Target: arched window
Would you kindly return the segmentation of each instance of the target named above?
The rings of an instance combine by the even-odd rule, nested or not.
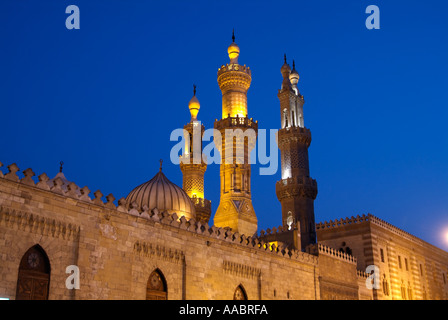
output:
[[[160,270],[156,269],[150,275],[147,284],[147,289],[146,300],[167,300],[167,288],[166,281],[163,275]]]
[[[385,296],[389,296],[389,287],[388,282],[386,278],[386,276],[384,273],[383,278],[383,293]]]
[[[408,282],[407,292],[407,296],[409,300],[412,300],[413,298],[412,290],[410,282]]]
[[[406,288],[403,282],[402,281],[401,287],[401,291],[402,299],[404,300],[408,299],[406,297]]]
[[[288,126],[288,119],[287,114],[287,110],[286,107],[283,111],[284,121],[284,128],[287,128]]]
[[[247,296],[245,291],[242,285],[239,285],[236,289],[234,293],[233,301],[234,300],[247,300]]]
[[[44,250],[39,245],[35,245],[28,250],[24,255],[21,260],[19,267],[16,295],[16,300],[48,300],[50,274],[50,265],[49,260]]]

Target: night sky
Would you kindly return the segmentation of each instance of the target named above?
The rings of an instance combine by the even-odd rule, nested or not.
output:
[[[212,128],[214,120],[221,117],[221,92],[217,83],[217,69],[229,61],[227,54],[233,27],[240,50],[239,63],[248,65],[252,71],[252,84],[248,94],[248,111],[262,129],[278,129],[280,125],[280,109],[277,93],[282,81],[280,70],[285,52],[291,65],[293,58],[300,76],[299,89],[305,99],[304,112],[305,126],[311,130],[312,138],[309,154],[311,176],[318,182],[318,194],[315,204],[316,222],[370,213],[441,248],[448,249],[448,156],[447,96],[448,78],[448,3],[444,1],[381,0],[333,1],[156,1],[3,0],[0,6],[0,93],[1,137],[0,160],[5,166],[15,162],[22,171],[30,167],[38,175],[44,172],[51,178],[58,173],[60,160],[65,162],[64,175],[79,186],[114,194],[117,199],[124,197],[136,186],[150,179],[159,171],[159,159],[164,159],[163,170],[170,180],[182,186],[181,168],[169,162],[169,153],[176,142],[170,141],[171,131],[191,121],[188,106],[195,83],[201,107],[198,117],[207,128]],[[281,207],[275,193],[275,182],[280,179],[280,169],[275,175],[263,176],[258,175],[259,165],[252,165],[252,198],[260,229],[281,225]],[[212,217],[219,203],[219,165],[209,165],[205,176],[206,198],[212,200]],[[380,10],[380,30],[368,30],[365,25],[367,5],[376,4]],[[68,30],[65,25],[67,6],[73,4],[80,8],[80,30]]]

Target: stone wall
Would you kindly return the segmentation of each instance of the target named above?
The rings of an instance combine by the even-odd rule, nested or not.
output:
[[[358,261],[357,268],[363,273],[368,265],[378,265],[380,276],[380,290],[367,290],[361,285],[362,281],[361,276],[358,283],[360,298],[365,299],[371,296],[375,299],[383,299],[387,300],[398,299],[448,299],[448,282],[446,278],[448,273],[448,253],[394,226],[370,214],[316,224],[318,242],[337,249],[344,249],[343,244],[351,249]]]
[[[232,299],[238,284],[243,286],[249,299],[320,299],[319,275],[331,268],[331,261],[338,259],[330,257],[321,265],[318,257],[308,253],[271,246],[263,241],[190,220],[154,210],[140,212],[120,199],[117,206],[113,203],[114,197],[110,194],[104,202],[102,193],[97,190],[91,200],[87,186],[81,189],[72,183],[65,190],[56,178],[52,187],[48,187],[46,175],[39,176],[39,182],[35,182],[29,170],[22,179],[17,175],[15,167],[9,166],[10,172],[0,178],[0,296],[15,299],[18,269],[20,261],[25,252],[35,244],[39,244],[49,257],[51,268],[49,299],[145,299],[149,274],[156,269],[160,270],[166,279],[169,299]],[[64,286],[67,278],[66,267],[70,265],[77,265],[80,271],[80,290],[69,290]]]

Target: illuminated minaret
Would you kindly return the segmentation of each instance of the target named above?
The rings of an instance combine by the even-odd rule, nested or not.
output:
[[[204,190],[204,176],[207,166],[207,165],[202,158],[202,136],[205,129],[201,122],[197,120],[197,115],[201,106],[196,96],[196,86],[194,86],[194,94],[189,103],[189,108],[191,115],[191,120],[188,124],[184,126],[185,140],[186,144],[183,155],[180,158],[180,166],[183,176],[183,189],[192,200],[192,201],[195,206],[196,216],[196,220],[208,223],[211,213],[211,204],[210,200],[205,199]]]
[[[247,94],[251,81],[251,72],[249,68],[238,63],[238,58],[240,50],[236,43],[234,35],[232,35],[233,43],[228,47],[229,63],[218,69],[218,83],[222,93],[222,119],[215,121],[214,128],[221,133],[220,137],[215,136],[214,141],[221,155],[220,175],[221,181],[220,203],[214,218],[214,223],[216,227],[230,228],[235,232],[249,236],[255,235],[257,228],[257,220],[251,198],[251,168],[249,154],[255,145],[258,126],[257,122],[247,117]]]
[[[308,148],[311,142],[311,131],[304,126],[303,109],[304,100],[298,89],[297,84],[300,79],[293,62],[293,69],[287,64],[285,55],[284,64],[281,68],[281,73],[283,77],[282,86],[278,93],[278,97],[280,101],[281,128],[278,132],[278,144],[281,155],[281,180],[276,183],[276,193],[282,207],[282,222],[284,226],[300,225],[301,250],[305,250],[308,245],[316,243],[315,221],[314,214],[314,201],[317,195],[317,183],[309,176],[309,169]]]

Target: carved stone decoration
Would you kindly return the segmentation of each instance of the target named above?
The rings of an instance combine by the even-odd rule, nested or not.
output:
[[[50,190],[50,188],[48,184],[49,178],[45,173],[42,174],[38,176],[39,181],[36,186],[39,188],[46,190]]]
[[[20,170],[19,169],[18,166],[14,163],[8,166],[8,168],[9,172],[5,175],[5,178],[12,181],[19,182],[19,178],[16,173]]]
[[[33,214],[21,211],[7,210],[0,206],[0,225],[36,234],[69,240],[75,240],[79,238],[80,226],[69,224],[50,218],[46,218]]]
[[[116,230],[112,225],[108,224],[100,224],[99,227],[102,235],[107,238],[114,240],[117,240],[117,235]]]
[[[225,273],[228,273],[236,276],[241,277],[252,279],[255,279],[261,275],[261,269],[250,266],[244,265],[239,263],[228,261],[223,261],[223,269]]]
[[[29,168],[23,171],[24,177],[20,182],[27,185],[34,186],[35,184],[34,180],[31,178],[36,174],[32,171],[33,170]]]
[[[175,263],[181,263],[184,258],[184,254],[182,251],[165,247],[160,245],[157,245],[150,243],[142,241],[136,241],[134,244],[134,253],[140,255],[147,257],[156,258],[169,261]]]

